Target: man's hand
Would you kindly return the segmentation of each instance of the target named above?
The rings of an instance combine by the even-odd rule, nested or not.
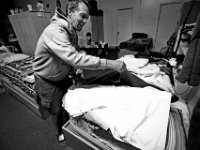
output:
[[[107,60],[107,64],[106,68],[108,69],[112,69],[118,71],[119,72],[123,72],[127,70],[126,65],[123,61],[111,60]]]
[[[116,69],[116,71],[121,72],[125,72],[123,71],[127,70],[126,65],[123,61],[116,61],[116,65],[114,69]]]

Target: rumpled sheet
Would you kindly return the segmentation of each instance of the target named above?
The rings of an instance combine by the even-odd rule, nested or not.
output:
[[[171,84],[169,76],[160,71],[160,68],[155,64],[150,64],[148,59],[140,58],[135,58],[135,56],[133,55],[125,55],[118,59],[118,60],[122,61],[126,64],[127,68],[130,72],[134,74],[146,82],[150,84],[155,85],[166,91],[173,93],[174,93],[174,90]]]
[[[171,93],[147,87],[143,88],[121,86],[117,87],[113,86],[100,86],[86,89],[84,88],[80,88],[73,90],[69,90],[66,94],[63,99],[63,106],[68,113],[73,117],[81,115],[89,111],[94,110],[99,110],[96,112],[104,123],[109,127],[115,139],[128,143],[143,150],[164,150],[166,138],[167,128],[169,113],[171,98]]]

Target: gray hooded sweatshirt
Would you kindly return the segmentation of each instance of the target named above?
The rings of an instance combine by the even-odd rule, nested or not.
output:
[[[79,68],[92,70],[95,69],[105,69],[106,67],[106,59],[100,59],[100,58],[84,54],[85,53],[79,53],[77,50],[78,45],[77,47],[78,40],[76,31],[69,22],[66,17],[64,13],[59,9],[58,8],[55,12],[54,16],[52,17],[51,22],[45,29],[38,40],[35,52],[35,57],[33,65],[33,69],[35,74],[46,79],[53,81],[57,81],[61,80],[66,77],[69,73],[72,68]]]

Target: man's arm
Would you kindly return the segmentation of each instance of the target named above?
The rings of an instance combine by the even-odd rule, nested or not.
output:
[[[54,53],[63,60],[69,64],[77,68],[88,69],[92,70],[97,69],[112,69],[120,72],[124,70],[124,68],[126,68],[124,63],[120,61],[116,61],[112,60],[101,59],[98,57],[91,56],[84,53],[80,53],[76,50],[74,45],[70,42],[68,34],[65,33],[67,32],[59,32],[51,31],[54,32],[51,37],[44,37],[44,39],[47,44],[47,45],[52,52]]]

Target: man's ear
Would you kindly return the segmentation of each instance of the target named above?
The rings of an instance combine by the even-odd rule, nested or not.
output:
[[[72,15],[71,11],[69,10],[68,9],[67,13],[69,17]]]
[[[68,10],[68,16],[71,17],[74,12],[75,11]]]

